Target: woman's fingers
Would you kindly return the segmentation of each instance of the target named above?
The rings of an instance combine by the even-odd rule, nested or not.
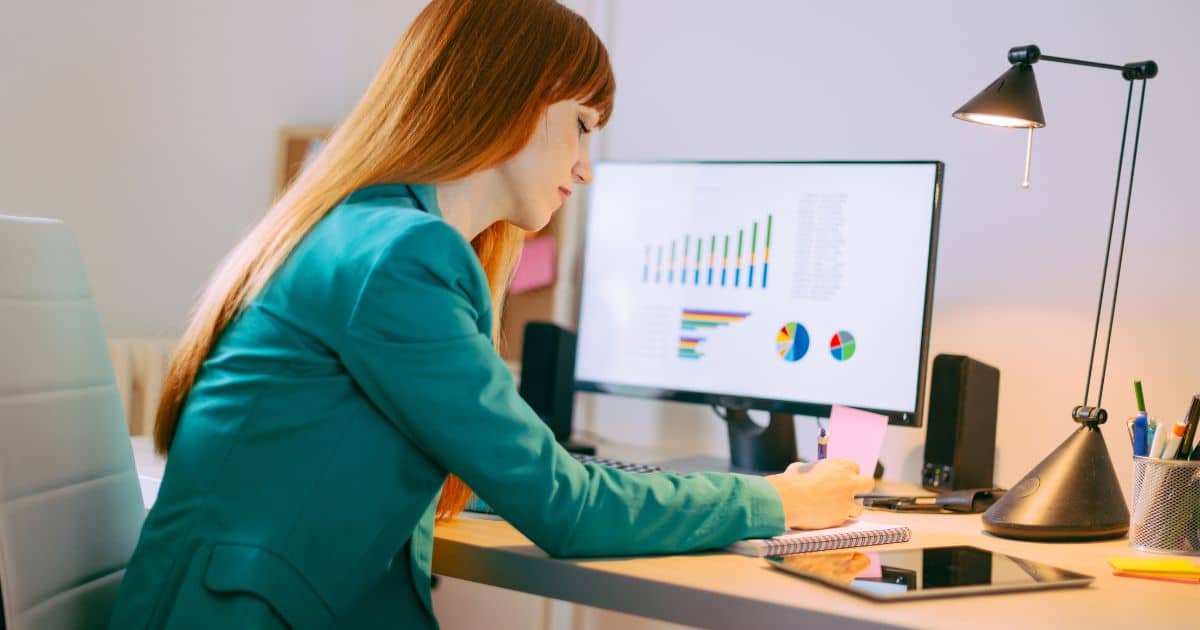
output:
[[[852,475],[858,475],[860,471],[857,463],[851,460],[843,458],[833,458],[829,459],[823,460],[818,463],[829,469],[836,471],[845,471]]]
[[[788,466],[784,472],[787,474],[798,474],[804,472],[808,464],[801,462],[797,461],[792,463]]]

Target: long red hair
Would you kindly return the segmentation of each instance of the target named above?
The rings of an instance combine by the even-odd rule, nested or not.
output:
[[[155,419],[155,448],[164,455],[170,450],[184,404],[200,367],[224,328],[259,292],[286,257],[322,217],[354,190],[377,183],[429,183],[453,181],[509,161],[527,144],[547,106],[572,97],[600,111],[602,126],[611,114],[615,83],[606,49],[584,19],[553,0],[434,0],[419,14],[383,64],[358,104],[332,135],[324,149],[272,206],[265,216],[226,256],[203,292],[169,368]],[[499,343],[498,325],[511,272],[525,233],[503,220],[485,229],[471,243],[487,275],[494,305],[493,338]],[[445,484],[437,508],[438,519],[449,519],[462,510],[472,491],[452,474]]]

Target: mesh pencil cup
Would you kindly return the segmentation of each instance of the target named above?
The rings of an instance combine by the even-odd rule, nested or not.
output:
[[[1142,457],[1133,457],[1133,497],[1131,515],[1130,540],[1131,547],[1144,551],[1194,555],[1200,555],[1200,462]]]

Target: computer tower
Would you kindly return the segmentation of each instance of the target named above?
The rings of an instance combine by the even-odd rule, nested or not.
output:
[[[576,348],[576,334],[552,322],[527,322],[524,332],[519,386],[518,391],[521,396],[552,430],[557,440],[576,452],[589,452],[588,448],[570,442],[574,399],[574,367]]]
[[[963,355],[938,354],[934,359],[930,381],[930,397],[921,484],[929,490],[954,490],[972,488],[989,488],[993,486],[996,426],[999,384],[999,369]]]

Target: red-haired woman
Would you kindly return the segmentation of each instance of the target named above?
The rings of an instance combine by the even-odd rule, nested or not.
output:
[[[459,513],[473,490],[538,545],[553,556],[660,553],[719,547],[741,538],[776,535],[790,526],[830,526],[858,513],[851,496],[864,485],[850,465],[832,462],[811,473],[770,476],[634,474],[577,463],[518,395],[492,340],[504,291],[525,230],[539,230],[590,175],[588,138],[610,115],[615,86],[606,50],[583,19],[552,0],[435,0],[416,18],[366,92],[317,158],[223,262],[203,294],[173,362],[157,415],[155,446],[169,457],[163,484],[125,575],[112,621],[113,628],[436,627],[429,596],[433,523]]]

